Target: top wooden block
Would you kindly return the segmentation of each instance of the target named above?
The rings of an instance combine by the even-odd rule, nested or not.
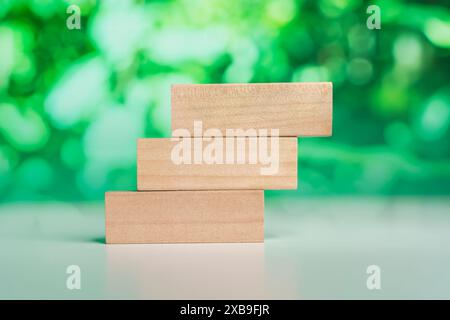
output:
[[[332,83],[281,83],[259,84],[214,84],[192,85],[173,85],[171,98],[172,112],[172,130],[183,128],[188,129],[192,136],[198,136],[193,129],[194,121],[202,121],[203,129],[216,128],[223,132],[227,129],[270,129],[279,129],[279,136],[330,136],[332,132]]]

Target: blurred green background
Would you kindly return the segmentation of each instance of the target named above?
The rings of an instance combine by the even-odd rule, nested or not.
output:
[[[299,139],[299,189],[294,191],[274,191],[266,193],[273,197],[289,197],[319,195],[450,195],[450,9],[447,1],[388,1],[329,0],[310,1],[292,0],[232,1],[228,0],[138,1],[110,1],[0,0],[0,202],[53,200],[68,201],[101,200],[105,190],[132,190],[136,188],[135,139],[139,137],[161,137],[170,135],[170,85],[176,83],[192,83],[332,81],[334,86],[334,134],[332,138]],[[378,4],[381,9],[381,30],[369,30],[366,26],[368,4]],[[67,7],[71,4],[79,5],[81,12],[81,30],[70,30],[66,27]]]

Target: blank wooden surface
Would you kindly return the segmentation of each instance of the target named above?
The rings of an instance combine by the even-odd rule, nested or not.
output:
[[[236,164],[174,164],[171,159],[171,153],[173,146],[179,143],[168,138],[154,139],[138,139],[137,146],[137,190],[217,190],[240,189],[297,189],[297,138],[279,138],[279,148],[278,173],[271,175],[261,175],[261,168],[270,166],[259,164]],[[246,159],[248,159],[249,153],[247,148]],[[248,138],[244,138],[249,146]]]
[[[271,83],[269,84],[215,84],[193,85],[173,85],[171,97],[172,115],[172,129],[185,128],[193,132],[193,122],[199,120],[203,122],[203,130],[210,128],[217,128],[225,132],[226,129],[280,129],[280,136],[330,136],[332,132],[332,83]]]
[[[168,191],[136,192],[105,192],[106,243],[179,243],[202,242],[262,242],[264,238],[264,196],[263,191],[255,190],[237,190],[233,191]]]

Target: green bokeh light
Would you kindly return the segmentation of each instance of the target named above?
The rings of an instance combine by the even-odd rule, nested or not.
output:
[[[382,30],[370,30],[366,27],[367,3],[359,0],[274,0],[252,1],[207,0],[139,1],[52,0],[2,1],[0,8],[0,201],[29,200],[101,200],[105,190],[136,189],[135,139],[139,137],[170,136],[170,86],[175,83],[283,82],[294,81],[333,81],[333,137],[329,139],[299,139],[299,189],[290,193],[268,192],[268,196],[288,196],[354,194],[450,194],[450,10],[444,0],[429,4],[390,0],[378,0],[382,17]],[[66,29],[67,6],[71,4],[79,5],[81,12],[81,30]]]

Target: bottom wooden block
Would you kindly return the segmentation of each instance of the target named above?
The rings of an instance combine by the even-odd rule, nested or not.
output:
[[[106,243],[184,243],[207,242],[264,242],[264,190],[231,190],[229,191],[150,191],[128,192],[105,192]]]

